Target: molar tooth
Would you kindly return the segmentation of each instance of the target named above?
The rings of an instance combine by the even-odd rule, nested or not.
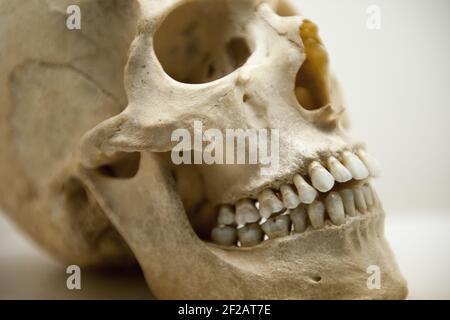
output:
[[[283,204],[278,198],[272,190],[268,189],[267,189],[263,191],[258,195],[259,207],[260,205],[259,212],[262,218],[269,218],[272,214],[273,213],[279,212],[284,209],[284,205]]]
[[[211,233],[211,237],[213,241],[214,242],[221,245],[227,246],[231,246],[236,245],[237,236],[237,232],[235,228],[227,226],[220,226],[222,227],[217,227],[213,229]]]
[[[293,209],[295,208],[300,204],[300,200],[296,193],[291,185],[285,184],[284,184],[280,186],[280,191],[282,195],[284,206],[289,209]]]
[[[236,223],[239,225],[244,225],[248,223],[254,223],[258,221],[260,217],[258,212],[255,206],[254,205],[253,201],[247,198],[248,199],[243,199],[238,201],[236,204]]]
[[[374,200],[372,192],[370,186],[366,185],[362,187],[363,192],[365,200],[365,201],[368,207],[369,207],[373,206],[374,202]]]
[[[381,173],[380,167],[377,160],[372,156],[364,151],[365,150],[360,149],[357,153],[360,158],[364,163],[368,169],[371,176],[374,177],[378,177],[382,174]]]
[[[261,227],[262,229],[265,233],[271,239],[282,237],[289,235],[289,233],[291,228],[291,224],[290,217],[287,215],[282,215],[280,216],[268,219]]]
[[[345,210],[345,211],[348,215],[352,217],[356,216],[355,202],[354,195],[351,189],[346,189],[341,191],[341,195],[342,197]]]
[[[293,179],[293,181],[298,191],[299,196],[301,203],[307,204],[311,204],[316,198],[318,194],[318,192],[306,182],[302,176],[298,174],[296,174]]]
[[[290,209],[290,214],[289,214],[294,227],[294,231],[297,233],[302,233],[306,231],[307,227],[307,216],[306,209],[302,206],[300,206],[295,209],[291,210]]]
[[[344,183],[351,180],[352,179],[352,175],[346,167],[334,157],[331,156],[328,160],[327,164],[331,174],[337,182]]]
[[[363,188],[358,187],[353,189],[354,196],[355,200],[356,208],[362,213],[367,210],[367,207],[366,202],[364,197],[364,193],[362,189]]]
[[[309,205],[307,210],[310,221],[313,228],[318,229],[323,227],[324,225],[325,212],[325,208],[322,202],[318,201],[314,201],[313,203]]]
[[[237,230],[238,236],[238,238],[240,242],[242,247],[245,247],[254,246],[262,242],[264,234],[262,230],[258,224],[249,224]]]
[[[333,188],[335,182],[334,178],[321,164],[316,161],[315,161],[310,165],[309,170],[309,172],[313,186],[318,190],[322,192],[327,192]]]
[[[361,180],[365,179],[369,176],[369,172],[368,170],[362,161],[354,154],[350,152],[347,151],[343,153],[343,162],[345,166],[349,171],[352,175],[352,177],[356,180]]]
[[[233,206],[229,205],[221,205],[219,209],[218,220],[218,224],[221,225],[232,225],[235,223],[235,219],[236,219],[234,210]]]
[[[326,197],[325,202],[326,208],[329,216],[332,222],[336,225],[340,225],[345,223],[345,214],[343,202],[341,196],[336,192],[332,192]]]

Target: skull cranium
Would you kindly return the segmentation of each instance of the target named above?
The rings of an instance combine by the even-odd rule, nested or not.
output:
[[[160,298],[302,299],[327,298],[404,298],[406,287],[383,235],[384,212],[373,190],[368,184],[369,175],[376,175],[376,167],[361,143],[352,140],[347,134],[345,109],[337,82],[329,72],[327,55],[314,24],[300,16],[284,1],[242,0],[144,1],[140,2],[140,23],[136,18],[137,6],[118,1],[127,9],[127,15],[119,15],[117,26],[127,25],[119,39],[109,41],[97,54],[107,56],[109,46],[119,44],[120,53],[109,60],[108,66],[120,69],[131,30],[137,25],[138,32],[131,46],[124,78],[128,107],[120,108],[126,99],[116,97],[100,87],[117,85],[110,73],[97,80],[104,70],[99,66],[91,72],[83,72],[88,53],[49,65],[36,56],[22,67],[15,67],[11,81],[16,115],[10,125],[16,129],[20,156],[27,163],[33,159],[45,159],[32,165],[26,180],[37,183],[33,190],[39,190],[35,206],[51,214],[42,223],[53,222],[57,231],[47,229],[41,241],[67,259],[76,259],[86,264],[133,262],[130,248],[141,267],[153,292]],[[279,164],[277,172],[261,175],[261,165],[174,165],[169,156],[176,143],[170,138],[175,130],[184,128],[193,133],[196,120],[206,128],[224,132],[228,129],[279,129]],[[34,101],[51,105],[52,101],[44,100],[28,86],[40,82],[62,91],[75,82],[83,95],[73,109],[85,102],[89,107],[71,115],[85,120],[74,124],[72,140],[68,136],[58,141],[55,128],[49,135],[57,141],[46,158],[36,153],[43,149],[29,147],[26,142],[39,143],[33,132],[47,132],[40,126],[58,122],[69,126],[48,109],[42,124],[34,120],[39,116],[19,111]],[[367,267],[379,265],[384,283],[379,291],[367,288]],[[55,244],[66,230],[77,236],[76,240]],[[18,220],[34,233],[33,224],[17,213]],[[54,163],[52,173],[44,168],[47,163]],[[16,202],[12,201],[9,210],[16,211]],[[75,218],[73,210],[86,213]],[[94,8],[103,2],[90,1]],[[86,241],[93,233],[96,241]],[[61,148],[58,143],[68,146],[68,150]]]

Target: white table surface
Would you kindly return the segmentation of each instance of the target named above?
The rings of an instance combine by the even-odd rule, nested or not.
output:
[[[0,216],[0,299],[152,299],[142,276],[138,273],[102,273],[82,272],[82,290],[69,291],[66,287],[67,275],[64,267],[48,257],[31,242],[22,236],[5,218]],[[408,299],[450,299],[450,212],[443,213],[396,213],[388,215],[386,230],[387,236],[396,255],[401,269],[408,281],[410,294]]]

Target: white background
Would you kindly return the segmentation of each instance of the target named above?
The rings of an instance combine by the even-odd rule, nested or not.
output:
[[[366,141],[369,149],[381,162],[384,174],[376,183],[388,215],[386,234],[395,252],[401,269],[409,282],[410,298],[450,298],[450,152],[449,148],[450,128],[448,123],[450,116],[450,65],[449,61],[450,37],[450,0],[378,0],[374,1],[358,0],[295,0],[302,13],[320,25],[322,37],[329,51],[333,67],[344,88],[350,110],[354,134]],[[83,274],[83,291],[70,293],[65,287],[65,267],[48,258],[31,243],[25,239],[5,220],[0,217],[0,298],[150,298],[141,275],[119,275]],[[367,17],[366,10],[369,5],[379,5],[382,14],[381,30],[369,30],[366,26]]]
[[[379,160],[383,169],[383,177],[376,183],[386,208],[401,212],[437,210],[450,212],[450,52],[450,0],[372,0],[296,0],[297,7],[301,9],[302,13],[319,25],[322,38],[328,49],[333,69],[341,81],[349,108],[354,134],[367,142],[368,148]],[[377,5],[381,10],[381,30],[369,30],[366,25],[368,16],[365,11],[371,5]]]

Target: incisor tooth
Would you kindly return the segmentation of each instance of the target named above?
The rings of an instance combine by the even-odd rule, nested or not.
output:
[[[362,187],[363,192],[366,203],[366,204],[368,207],[373,206],[374,202],[374,201],[371,189],[368,185]]]
[[[278,198],[272,190],[268,189],[262,191],[258,196],[259,208],[259,212],[262,218],[268,218],[274,213],[282,211],[284,209],[284,205],[283,204]]]
[[[286,215],[282,215],[280,216],[268,219],[261,227],[262,229],[269,238],[272,239],[280,237],[286,236],[289,234],[291,225],[290,217]]]
[[[306,209],[302,206],[300,206],[292,210],[290,210],[290,214],[289,214],[294,227],[294,231],[297,233],[302,233],[306,231],[307,227],[307,216]]]
[[[362,213],[366,211],[367,210],[367,206],[365,200],[364,194],[362,188],[357,187],[359,188],[354,188],[353,190],[355,201],[356,207],[358,210],[358,211]]]
[[[318,201],[316,201],[309,205],[307,210],[308,212],[309,219],[313,228],[318,229],[323,227],[324,225],[325,212],[325,208],[322,202]]]
[[[356,212],[354,195],[352,190],[350,189],[346,189],[341,191],[341,195],[342,197],[345,210],[345,211],[348,215],[352,217],[356,216]]]
[[[227,205],[221,205],[219,209],[218,220],[218,224],[221,225],[233,225],[235,222],[235,214],[233,206]]]
[[[237,232],[235,228],[227,226],[223,226],[221,227],[217,227],[212,230],[211,237],[213,241],[214,242],[221,245],[227,246],[231,246],[236,244],[237,236]]]
[[[249,224],[237,230],[238,235],[238,239],[239,239],[241,246],[246,247],[250,246],[254,246],[262,242],[264,234],[262,230],[258,224]]]
[[[335,182],[334,178],[321,164],[316,161],[314,161],[309,167],[309,172],[313,186],[318,190],[322,192],[327,192],[333,188]]]
[[[236,204],[236,223],[239,225],[244,225],[248,223],[254,223],[258,221],[260,217],[258,212],[252,200],[248,199],[241,199],[243,200],[239,200]]]
[[[361,180],[366,179],[369,175],[369,174],[368,170],[364,164],[356,155],[348,151],[343,153],[343,163],[352,175],[353,179],[357,180]]]
[[[343,202],[341,196],[336,192],[332,192],[326,197],[325,202],[326,208],[329,216],[334,225],[340,225],[345,223],[345,214]]]
[[[337,182],[344,183],[351,180],[352,176],[348,169],[340,162],[334,157],[330,157],[327,163],[329,171]]]
[[[290,185],[284,184],[280,186],[280,190],[283,200],[283,202],[286,208],[290,209],[294,209],[295,208],[300,204],[300,200],[298,196],[294,190]]]
[[[381,171],[377,160],[369,154],[364,151],[365,150],[360,149],[359,151],[358,149],[358,155],[360,158],[364,163],[368,169],[371,176],[374,177],[378,177],[381,175]]]
[[[307,204],[311,204],[316,198],[318,194],[318,192],[305,181],[301,175],[297,174],[293,177],[293,181],[298,191],[299,196],[301,203]]]

